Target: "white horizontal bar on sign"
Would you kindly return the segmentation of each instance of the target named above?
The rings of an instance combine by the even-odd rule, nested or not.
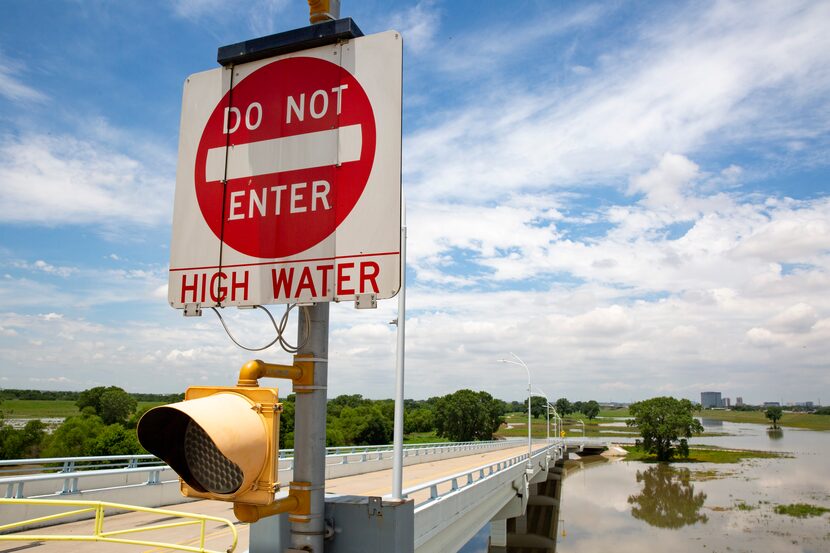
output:
[[[228,148],[227,177],[225,177],[225,146],[208,150],[205,172],[205,177],[207,182],[235,179],[289,171],[313,168],[355,161],[359,160],[362,147],[362,138],[361,125],[357,124],[333,129],[235,145]]]

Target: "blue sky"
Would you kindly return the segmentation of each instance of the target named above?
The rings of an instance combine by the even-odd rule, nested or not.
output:
[[[535,384],[553,397],[627,401],[665,394],[699,399],[699,391],[715,390],[750,401],[830,401],[830,20],[830,5],[822,2],[401,2],[344,0],[342,10],[368,34],[394,28],[404,35],[404,176],[409,230],[407,397],[423,398],[470,386],[510,400],[521,398],[524,374],[497,361],[514,351],[529,364]],[[134,2],[6,0],[0,33],[0,387],[70,389],[116,384],[132,391],[176,392],[191,384],[225,384],[249,356],[230,343],[213,315],[185,319],[165,302],[181,93],[185,76],[215,67],[216,47],[306,25],[308,7],[300,0]],[[396,300],[387,300],[372,312],[343,304],[332,306],[330,394],[358,393],[377,398],[393,395]],[[253,345],[270,339],[261,312],[226,310],[231,328]],[[267,360],[288,361],[287,354],[269,349]]]

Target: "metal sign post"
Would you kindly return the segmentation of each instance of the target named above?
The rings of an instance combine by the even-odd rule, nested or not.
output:
[[[339,19],[340,0],[309,0],[311,26],[221,47],[216,58],[222,67],[189,76],[184,84],[169,275],[169,304],[190,316],[200,316],[203,308],[246,307],[280,304],[299,305],[299,354],[313,354],[313,383],[295,384],[294,473],[290,491],[309,496],[309,503],[252,525],[251,552],[297,551],[323,553],[326,533],[325,472],[327,369],[330,301],[354,301],[357,308],[376,308],[377,300],[394,297],[402,285],[401,163],[402,39],[396,30],[365,36],[350,18]],[[398,355],[402,356],[403,316],[402,309]],[[395,429],[402,440],[402,412]],[[390,509],[385,520],[395,518]]]
[[[291,545],[294,549],[316,553],[323,553],[325,530],[325,490],[326,422],[328,337],[329,333],[329,303],[323,302],[301,310],[298,325],[298,334],[303,335],[308,317],[309,338],[299,353],[314,354],[314,380],[310,390],[303,390],[295,395],[295,417],[294,434],[295,438],[294,481],[310,483],[311,501],[310,513],[306,515],[288,515],[291,526]]]

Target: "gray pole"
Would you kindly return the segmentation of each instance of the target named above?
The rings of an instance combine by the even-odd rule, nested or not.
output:
[[[310,514],[306,516],[291,515],[291,543],[293,548],[318,553],[323,553],[325,528],[324,512],[325,506],[325,469],[328,336],[329,332],[329,302],[322,302],[300,310],[298,325],[300,337],[304,333],[306,312],[310,320],[310,333],[306,343],[299,354],[314,354],[314,378],[311,393],[297,393],[295,397],[294,448],[294,482],[310,482],[311,498]]]
[[[403,444],[404,422],[404,381],[405,337],[405,312],[406,234],[405,212],[404,210],[401,232],[401,283],[398,298],[396,370],[396,391],[394,417],[393,454],[393,480],[392,499],[403,499],[402,489],[403,485]]]
[[[305,330],[306,312],[310,322],[308,340],[298,353],[303,354],[311,353],[315,356],[313,385],[311,393],[297,393],[295,397],[294,448],[294,467],[293,476],[295,482],[309,482],[311,491],[309,516],[291,515],[291,548],[318,553],[324,553],[325,519],[325,476],[328,342],[329,334],[329,302],[321,302],[300,311],[298,323],[298,341]],[[309,19],[312,24],[340,18],[340,0],[330,0],[327,12],[311,9]]]

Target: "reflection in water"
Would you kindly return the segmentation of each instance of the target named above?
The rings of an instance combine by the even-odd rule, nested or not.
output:
[[[723,421],[718,419],[704,418],[700,418],[701,423],[705,428],[712,427],[723,428]]]
[[[784,436],[784,432],[782,428],[778,428],[774,429],[770,428],[766,430],[768,437],[772,440],[781,440]]]
[[[640,494],[628,496],[628,503],[633,506],[631,513],[633,517],[656,527],[674,529],[700,522],[707,523],[708,517],[699,513],[706,499],[706,494],[702,492],[695,494],[690,471],[686,469],[675,469],[670,466],[661,464],[636,473],[637,482],[644,486]]]

